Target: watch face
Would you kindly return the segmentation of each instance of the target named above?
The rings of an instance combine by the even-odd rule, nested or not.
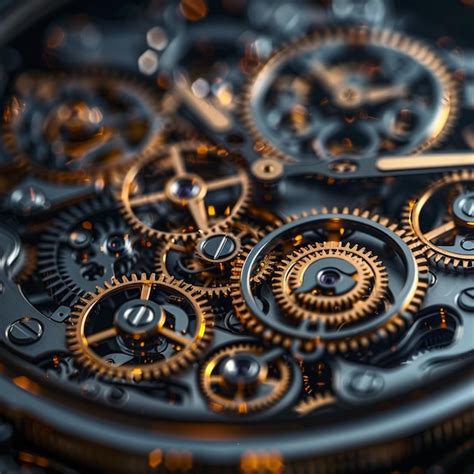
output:
[[[427,455],[439,460],[436,473],[464,472],[467,441],[472,433],[472,367],[474,323],[474,6],[470,0],[431,2],[424,0],[240,1],[170,0],[123,2],[6,2],[0,9],[0,102],[2,106],[0,144],[0,411],[16,432],[11,450],[18,461],[49,472],[203,472],[281,473],[286,472],[411,472],[412,466],[430,467]]]

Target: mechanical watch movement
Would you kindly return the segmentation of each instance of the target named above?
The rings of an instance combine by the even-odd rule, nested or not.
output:
[[[440,1],[416,0],[152,0],[103,2],[62,0],[6,1],[0,4],[0,473],[210,473],[281,474],[285,473],[464,474],[473,472],[474,240],[474,4],[471,0]]]

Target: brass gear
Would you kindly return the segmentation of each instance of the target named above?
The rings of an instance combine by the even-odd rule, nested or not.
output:
[[[330,222],[338,223],[346,216],[354,216],[364,221],[368,226],[372,223],[378,224],[404,242],[411,255],[415,270],[415,275],[409,297],[404,300],[398,310],[392,311],[390,318],[386,318],[377,326],[369,330],[361,332],[354,328],[354,334],[348,339],[332,339],[329,333],[325,338],[310,335],[303,337],[296,337],[286,333],[284,329],[275,327],[254,315],[247,305],[241,291],[241,275],[243,266],[248,254],[244,254],[236,263],[232,286],[232,295],[235,313],[245,327],[250,331],[270,343],[292,349],[295,343],[306,353],[311,353],[318,348],[324,348],[330,354],[354,351],[366,348],[371,344],[399,333],[403,330],[420,307],[428,287],[428,270],[426,261],[419,243],[411,233],[390,222],[387,218],[382,217],[369,211],[332,208],[324,208],[320,210],[313,210],[289,217],[288,222],[296,221],[300,218],[312,216],[328,215]],[[349,317],[343,328],[351,327],[353,322]],[[380,275],[385,279],[383,267],[379,267]],[[307,321],[311,324],[322,322],[320,317],[317,321]],[[334,327],[336,335],[341,326]],[[380,292],[385,287],[385,283],[381,283]],[[299,321],[291,316],[288,320]],[[346,321],[343,316],[342,321]]]
[[[124,216],[134,229],[150,237],[158,239],[181,239],[185,241],[195,240],[210,232],[225,232],[243,213],[249,204],[251,192],[250,182],[243,163],[224,149],[212,145],[191,141],[187,141],[157,148],[144,156],[130,168],[124,179],[120,194],[121,208]],[[164,203],[175,210],[186,211],[187,223],[182,223],[186,218],[180,218],[174,226],[170,221],[170,213],[162,217],[170,228],[145,223],[135,211],[137,207]],[[160,172],[169,171],[171,175],[163,179],[162,187],[143,195],[139,183],[144,169],[157,168],[155,164],[159,164]],[[218,209],[211,203],[205,201],[213,191],[239,187],[238,195],[233,201]],[[215,177],[216,166],[226,160],[236,168],[235,174]],[[188,169],[185,156],[191,156],[196,171],[191,173]],[[213,169],[208,172],[208,176],[203,177],[204,169],[209,164],[214,165]]]
[[[451,250],[450,245],[442,246],[441,241],[446,238],[457,239],[463,231],[470,246],[474,246],[474,218],[471,219],[472,209],[465,215],[465,219],[458,219],[454,213],[455,200],[464,193],[469,192],[470,199],[474,202],[474,170],[465,170],[448,174],[433,182],[418,195],[409,201],[403,210],[402,221],[404,227],[415,234],[417,238],[424,247],[426,255],[431,261],[446,268],[459,269],[470,271],[474,268],[474,253],[466,249],[466,253],[461,253],[461,249],[457,250],[453,245]],[[443,198],[446,214],[443,221],[437,227],[432,228],[432,218],[425,223],[422,214],[426,207],[436,200],[437,195],[442,193],[446,194]]]
[[[126,169],[141,153],[163,141],[169,130],[169,124],[162,115],[160,101],[152,90],[133,77],[110,71],[92,69],[83,73],[71,73],[61,72],[54,75],[37,72],[24,73],[16,80],[16,94],[12,96],[5,110],[5,127],[2,138],[9,153],[25,163],[31,172],[47,180],[63,183],[89,183],[95,180],[118,182]],[[61,164],[41,162],[32,158],[31,154],[42,148],[31,143],[30,150],[25,150],[17,134],[27,112],[27,100],[35,101],[45,108],[41,134],[55,159],[62,160]],[[149,109],[149,114],[124,109],[138,104]],[[123,110],[107,109],[108,100],[115,107],[122,101]],[[81,96],[71,92],[74,87],[81,90]],[[62,87],[65,91],[62,97],[59,92]],[[145,115],[135,117],[133,113]],[[64,103],[57,102],[59,97]],[[94,94],[93,101],[88,103]]]
[[[230,294],[232,263],[239,255],[257,242],[265,234],[264,230],[253,225],[241,221],[235,223],[226,233],[218,234],[206,232],[197,244],[193,241],[185,242],[180,242],[173,239],[168,242],[164,241],[157,247],[155,263],[156,272],[163,275],[185,281],[195,289],[211,298],[226,296]],[[236,250],[228,261],[221,263],[213,263],[200,258],[197,249],[199,242],[214,235],[223,235],[235,241]],[[172,252],[180,253],[184,258],[183,262],[189,271],[199,275],[198,281],[191,281],[184,279],[173,273],[169,266],[169,257]],[[271,274],[276,261],[273,255],[269,255],[260,264],[259,268],[254,276],[254,282],[258,283]]]
[[[289,315],[299,319],[322,320],[330,324],[338,324],[363,318],[372,314],[385,298],[388,285],[388,275],[381,261],[369,251],[351,243],[331,242],[325,242],[304,246],[295,250],[281,261],[273,279],[273,291],[277,301],[283,310]],[[353,288],[339,295],[334,294],[331,290],[327,295],[314,288],[311,292],[295,293],[301,286],[305,273],[312,265],[327,259],[336,259],[347,263],[353,267],[355,272],[351,277],[354,281]]]
[[[212,339],[212,313],[205,297],[185,283],[161,276],[143,274],[139,277],[134,274],[129,278],[115,279],[110,283],[106,282],[103,288],[98,287],[97,292],[86,294],[74,308],[72,315],[72,322],[67,331],[67,339],[70,350],[79,363],[103,377],[111,379],[125,379],[133,381],[147,380],[165,377],[184,370],[200,356]],[[101,307],[100,312],[101,326],[98,332],[89,333],[93,325],[91,321],[97,308],[106,299],[120,296],[121,292],[123,297],[120,301],[121,306],[134,301],[157,309],[151,320],[144,321],[151,325],[147,334],[136,332],[124,333],[123,322],[118,324],[119,314],[107,316]],[[136,353],[140,363],[116,365],[107,361],[111,356],[99,351],[98,346],[104,342],[114,340],[119,349],[104,348],[108,350],[120,350],[132,359],[131,355]],[[143,363],[146,358],[146,343],[149,336],[154,350],[166,341],[166,355]],[[193,328],[177,329],[178,317],[182,317],[184,304],[192,311],[195,318]],[[178,316],[168,316],[173,301],[179,301],[179,309]],[[158,294],[161,290],[171,303],[164,300],[167,309],[163,309],[161,301],[165,297]],[[139,329],[144,327],[139,320],[134,327]],[[136,292],[136,300],[131,300],[130,292]],[[128,347],[124,340],[135,344],[134,348]],[[104,318],[110,319],[108,328]],[[153,300],[159,298],[160,305]]]
[[[415,39],[400,33],[384,29],[351,26],[349,27],[325,28],[288,43],[273,53],[271,57],[258,68],[246,85],[240,102],[241,118],[254,142],[254,149],[262,155],[274,157],[284,162],[290,163],[295,162],[295,157],[280,149],[269,140],[260,129],[252,110],[252,104],[254,92],[258,87],[262,77],[266,77],[270,70],[284,59],[292,56],[299,52],[320,48],[326,44],[336,41],[353,46],[372,44],[394,49],[411,57],[428,69],[440,82],[442,102],[436,117],[433,121],[429,136],[409,153],[417,154],[439,145],[451,131],[458,116],[459,110],[459,86],[455,78],[449,71],[447,66],[439,55],[427,45]]]
[[[254,344],[234,344],[223,348],[206,361],[201,371],[201,388],[208,400],[211,409],[217,412],[229,412],[241,415],[261,411],[272,406],[285,395],[291,381],[291,370],[289,364],[280,356],[274,361],[270,363],[262,361],[257,362],[258,368],[251,380],[244,382],[237,379],[233,383],[225,379],[225,363],[239,357],[250,357],[250,361],[257,360],[264,352],[264,347]],[[261,388],[267,388],[260,393]]]

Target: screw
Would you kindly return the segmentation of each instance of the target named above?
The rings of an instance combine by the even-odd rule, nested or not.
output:
[[[138,327],[145,326],[153,321],[155,315],[153,310],[145,305],[141,304],[127,309],[124,314],[124,318],[130,325],[134,327]]]
[[[202,253],[207,259],[217,261],[228,258],[235,252],[236,248],[236,244],[233,238],[230,236],[222,234],[223,235],[215,235],[208,238],[203,241],[200,246],[200,249]]]
[[[468,217],[474,217],[474,196],[469,195],[464,201],[462,206],[462,210],[464,214]]]
[[[474,251],[474,238],[466,238],[461,242],[461,246],[464,250],[469,251]]]
[[[13,191],[10,196],[10,202],[14,210],[20,214],[25,216],[38,213],[38,212],[46,210],[49,206],[46,196],[42,190],[33,186],[28,186],[30,187],[19,188]]]
[[[463,290],[459,295],[458,298],[458,303],[461,308],[465,310],[470,312],[474,312],[474,287]]]
[[[384,383],[383,377],[379,373],[372,371],[369,370],[365,371],[361,371],[355,372],[352,376],[349,386],[350,388],[355,394],[360,395],[374,394],[382,390]]]
[[[23,317],[10,325],[7,331],[8,338],[15,344],[20,345],[28,345],[38,341],[41,337],[43,333],[43,328],[41,324],[37,319],[28,317]]]

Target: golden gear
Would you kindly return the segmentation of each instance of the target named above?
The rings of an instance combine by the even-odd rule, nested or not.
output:
[[[140,154],[162,142],[166,133],[170,131],[161,111],[160,101],[152,90],[134,78],[108,71],[92,70],[83,74],[62,73],[53,75],[36,72],[21,74],[15,84],[16,92],[5,109],[6,124],[3,139],[8,152],[25,163],[29,170],[42,178],[57,182],[72,183],[87,183],[97,180],[117,182],[125,170]],[[46,109],[41,131],[43,139],[56,159],[62,163],[40,163],[30,155],[38,148],[31,144],[30,151],[24,150],[16,131],[28,110],[27,100],[34,100]],[[61,97],[58,91],[73,87],[83,87],[82,96],[72,97],[68,91]],[[138,112],[129,107],[142,106],[146,112]],[[89,102],[95,93],[97,100]],[[113,107],[107,108],[108,102],[113,103]],[[65,101],[55,103],[60,97]],[[118,105],[124,110],[117,110]]]
[[[130,278],[124,277],[120,280],[114,280],[110,283],[106,282],[104,288],[98,287],[96,294],[87,293],[75,307],[72,316],[72,323],[66,332],[69,348],[80,364],[104,377],[112,379],[124,379],[137,381],[160,378],[184,370],[198,358],[208,345],[212,337],[212,313],[205,297],[186,284],[164,276],[156,277],[154,273],[149,276],[142,274],[140,278],[133,274]],[[172,301],[179,300],[181,309],[185,303],[195,316],[194,327],[178,330],[176,317],[168,315],[169,309],[165,309],[154,301],[159,291],[171,296]],[[108,328],[103,320],[107,317],[102,308],[100,313],[101,325],[99,331],[90,333],[93,321],[94,313],[104,300],[118,296],[125,291],[127,296],[119,303],[131,306],[124,312],[118,311],[111,317]],[[133,364],[114,365],[107,360],[107,356],[99,352],[98,347],[101,343],[115,339],[119,348],[127,347],[124,352],[129,355],[136,353],[141,363]],[[152,359],[145,363],[147,343],[151,344],[156,356],[156,349],[164,342],[173,348],[173,353],[166,357]],[[137,302],[138,311],[133,313],[133,301]],[[136,300],[131,300],[130,292],[135,292],[137,296]],[[150,307],[154,309],[154,313],[147,312]],[[133,346],[128,347],[125,341],[129,341]]]
[[[235,244],[235,250],[227,261],[219,263],[214,263],[205,259],[205,257],[200,255],[198,249],[200,241],[217,234],[207,233],[197,243],[191,242],[178,243],[174,240],[162,243],[157,247],[155,264],[156,272],[169,277],[172,276],[189,284],[195,289],[210,297],[228,296],[230,292],[232,262],[238,257],[242,251],[253,245],[266,233],[261,229],[243,222],[236,222],[229,231],[221,235],[231,239]],[[187,270],[195,276],[194,281],[181,278],[170,269],[170,255],[172,251],[183,255],[182,262]],[[275,261],[274,256],[268,255],[261,263],[254,277],[253,281],[257,283],[271,274]],[[242,241],[245,241],[245,246],[242,250]]]
[[[235,222],[248,206],[251,192],[249,179],[243,164],[223,149],[215,146],[189,141],[163,147],[146,154],[129,170],[124,179],[120,195],[123,215],[134,229],[152,238],[171,239],[196,240],[207,233],[225,232],[227,228]],[[163,228],[158,225],[144,223],[136,211],[137,208],[157,204],[171,206],[184,212],[188,219],[184,217],[173,227],[166,215],[166,224],[172,228]],[[162,187],[144,194],[139,185],[144,170],[155,167],[158,162],[160,170],[171,172],[163,183],[152,183],[156,186],[162,184]],[[234,189],[238,188],[238,196],[230,202],[218,206],[209,199],[214,191]],[[226,174],[216,177],[219,165],[227,160],[227,165],[234,165],[237,171],[232,175]],[[188,169],[191,164],[194,168],[193,173]],[[205,170],[211,164],[212,169]]]
[[[345,215],[353,215],[366,220],[367,224],[371,222],[380,224],[401,238],[411,252],[416,269],[417,278],[413,280],[410,295],[399,309],[387,320],[374,329],[366,332],[357,333],[349,340],[325,338],[308,336],[300,339],[286,334],[284,330],[278,330],[270,326],[264,321],[258,318],[249,310],[241,292],[240,277],[243,265],[249,253],[244,255],[236,261],[232,287],[233,302],[235,313],[245,327],[253,333],[263,337],[266,341],[289,349],[293,347],[294,342],[298,342],[304,351],[310,353],[318,347],[324,347],[328,353],[333,354],[337,352],[344,353],[350,350],[355,351],[366,348],[372,343],[396,334],[405,328],[407,321],[400,315],[405,314],[415,315],[422,303],[428,286],[428,271],[427,264],[419,244],[411,233],[404,229],[400,229],[388,219],[367,211],[332,208],[332,209],[323,208],[319,210],[313,210],[289,217],[288,222],[295,221],[301,217],[313,215],[340,214],[341,218]],[[340,236],[339,229],[331,229],[332,234]],[[344,328],[349,327],[351,322],[344,324]]]
[[[441,89],[439,108],[430,126],[430,133],[423,142],[407,152],[413,153],[420,153],[440,144],[451,131],[458,116],[459,108],[459,98],[458,83],[441,58],[431,48],[412,38],[399,33],[381,29],[372,29],[364,27],[348,27],[346,28],[324,29],[290,42],[275,52],[265,63],[261,64],[259,68],[248,83],[244,91],[241,103],[241,118],[255,144],[255,148],[260,154],[273,157],[288,163],[295,162],[295,157],[280,149],[267,138],[259,128],[252,107],[254,93],[265,79],[273,68],[287,58],[291,58],[300,52],[315,50],[335,42],[353,46],[373,45],[390,48],[411,57],[426,68],[439,80]],[[306,119],[304,112],[296,107],[291,112],[293,128],[298,129]],[[348,101],[345,105],[350,108],[355,106],[349,100],[359,100],[363,96],[359,94],[350,94],[346,97],[342,93],[343,87],[336,87],[339,93],[338,100],[342,103]],[[307,94],[306,86],[303,80],[296,79],[299,93],[303,95]],[[333,74],[343,74],[344,66],[335,66]]]
[[[334,404],[338,401],[332,392],[332,374],[330,369],[326,362],[319,361],[304,363],[300,361],[300,368],[303,375],[303,382],[304,394],[302,399],[294,408],[295,412],[300,416],[305,416],[323,408]]]
[[[217,412],[230,412],[242,415],[263,410],[273,405],[284,396],[291,381],[291,368],[281,356],[273,362],[265,362],[259,359],[264,352],[264,347],[252,344],[240,344],[228,346],[216,353],[205,363],[201,372],[201,387],[209,402],[211,409]],[[244,363],[247,371],[245,375],[238,374],[237,364]]]
[[[472,250],[474,245],[474,206],[471,204],[471,208],[466,210],[461,219],[455,213],[456,199],[464,194],[468,197],[470,203],[474,202],[474,170],[463,170],[444,176],[430,185],[417,196],[408,202],[403,212],[402,221],[405,228],[414,233],[419,240],[424,245],[426,256],[435,263],[447,268],[451,267],[455,269],[472,270],[474,266],[474,254]],[[423,219],[423,213],[434,202],[438,210],[444,206],[446,213],[442,222],[433,228],[433,216],[425,223]],[[466,241],[461,241],[457,250],[453,244],[464,233]],[[438,195],[442,195],[442,203],[437,202]],[[463,250],[462,245],[468,246]]]
[[[369,251],[349,243],[333,242],[326,242],[313,244],[296,249],[282,261],[273,279],[273,290],[276,300],[284,311],[290,316],[301,319],[315,320],[322,320],[330,324],[338,324],[367,317],[374,313],[385,298],[388,285],[388,275],[381,261]],[[320,289],[314,288],[309,292],[295,293],[301,286],[306,272],[313,264],[329,259],[336,259],[347,263],[353,267],[355,273],[350,276],[354,284],[349,290],[339,295],[330,290],[326,293]]]

